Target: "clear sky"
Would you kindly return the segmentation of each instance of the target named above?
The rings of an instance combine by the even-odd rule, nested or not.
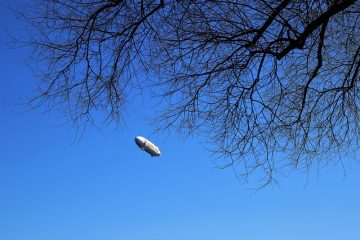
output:
[[[153,127],[146,122],[151,110],[135,98],[126,118],[126,126],[117,130],[112,125],[99,129],[88,129],[79,141],[74,141],[77,131],[64,123],[64,118],[57,112],[28,111],[16,105],[32,94],[36,81],[24,62],[27,49],[7,49],[3,27],[15,32],[21,31],[21,27],[0,2],[0,195],[0,240],[160,240],[236,240],[240,239],[255,240],[266,239],[289,240],[307,239],[346,240],[360,240],[360,163],[345,161],[347,177],[339,166],[322,169],[319,175],[311,174],[307,180],[307,174],[295,173],[281,180],[280,187],[271,186],[259,191],[248,190],[236,178],[231,170],[220,170],[215,167],[211,156],[200,142],[203,137],[197,136],[186,140],[179,138],[174,131],[167,135],[152,135]],[[152,158],[138,149],[134,142],[135,135],[147,136],[162,149],[164,157]]]

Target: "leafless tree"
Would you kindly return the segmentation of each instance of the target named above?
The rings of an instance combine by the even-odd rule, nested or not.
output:
[[[139,86],[151,85],[164,101],[162,114],[158,118],[162,129],[175,127],[185,134],[198,133],[205,134],[215,152],[225,160],[221,166],[236,168],[244,181],[253,175],[260,176],[264,185],[275,181],[276,175],[291,169],[308,169],[333,162],[339,164],[339,157],[358,146],[359,134],[360,4],[355,0],[253,0],[194,1],[156,0],[127,1],[123,0],[105,1],[83,0],[74,1],[56,0],[37,1],[22,15],[31,26],[30,42],[34,48],[32,58],[42,65],[40,93],[33,101],[49,103],[53,106],[65,106],[74,121],[90,121],[92,112],[103,111],[108,120],[119,121],[130,91]],[[138,71],[157,76],[156,80],[149,82],[138,80]]]

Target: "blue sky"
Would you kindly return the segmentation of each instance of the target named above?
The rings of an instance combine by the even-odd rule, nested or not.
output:
[[[318,174],[294,173],[280,181],[280,187],[271,186],[259,191],[249,190],[238,181],[230,169],[221,170],[217,169],[210,154],[201,143],[201,136],[185,139],[179,138],[174,131],[167,135],[152,135],[153,129],[146,120],[151,112],[139,99],[133,99],[133,104],[127,114],[125,126],[117,130],[111,125],[98,129],[88,129],[78,142],[75,129],[63,124],[65,120],[59,112],[29,111],[17,105],[33,92],[36,80],[25,63],[26,49],[9,49],[6,44],[6,36],[1,29],[0,37],[0,239],[9,240],[35,239],[40,240],[113,240],[117,239],[136,240],[202,240],[269,239],[286,240],[309,239],[330,239],[355,240],[360,239],[359,217],[360,213],[360,163],[345,161],[347,177],[339,166],[325,168]],[[135,135],[151,136],[151,140],[161,147],[164,157],[152,158],[138,149],[134,142]],[[21,31],[21,27],[7,9],[0,5],[0,26],[15,32]]]

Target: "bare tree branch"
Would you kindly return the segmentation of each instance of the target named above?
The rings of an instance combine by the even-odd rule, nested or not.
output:
[[[359,146],[360,127],[359,123],[360,19],[360,5],[356,0],[256,1],[229,0],[219,1],[172,1],[156,0],[126,1],[103,1],[85,0],[71,1],[36,1],[36,12],[27,11],[21,16],[28,22],[31,35],[25,42],[32,45],[34,50],[32,59],[39,64],[40,86],[39,95],[33,99],[33,103],[48,103],[50,107],[65,106],[67,112],[75,122],[95,121],[94,114],[100,111],[105,113],[105,120],[120,122],[130,93],[138,88],[151,86],[162,102],[163,110],[156,120],[160,130],[175,127],[185,134],[204,134],[208,140],[223,167],[233,167],[244,182],[257,175],[261,186],[276,182],[278,176],[294,169],[309,171],[330,163],[339,163],[339,156],[346,156]],[[150,81],[139,80],[142,73],[152,76]]]

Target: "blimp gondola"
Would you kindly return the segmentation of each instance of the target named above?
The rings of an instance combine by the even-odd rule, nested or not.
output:
[[[160,156],[161,153],[158,147],[150,141],[145,138],[141,136],[137,136],[136,138],[135,136],[135,142],[139,147],[139,148],[148,153],[149,153],[152,157],[157,156],[155,157]]]

